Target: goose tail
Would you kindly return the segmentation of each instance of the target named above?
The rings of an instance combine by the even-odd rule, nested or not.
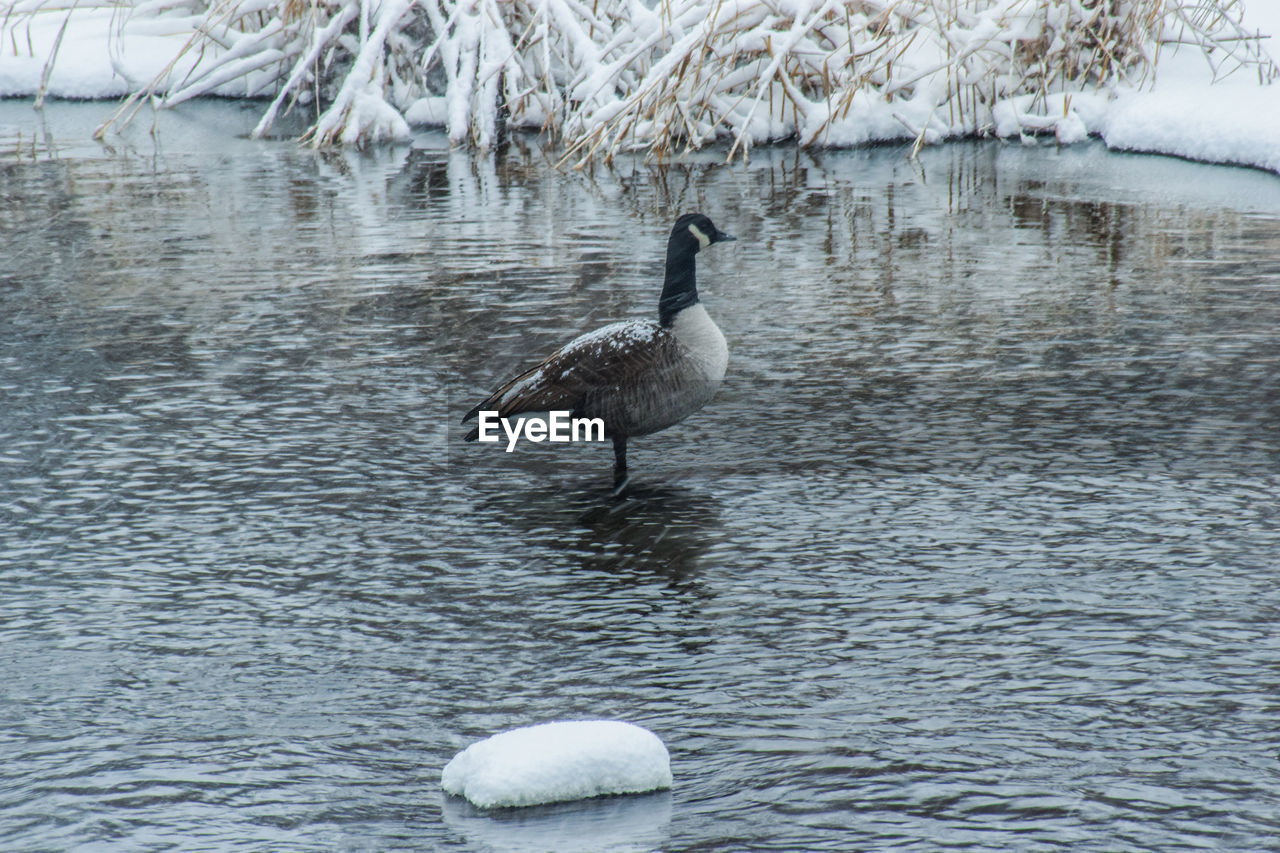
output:
[[[468,411],[463,417],[462,422],[464,424],[474,418],[481,411],[491,408],[496,400],[491,396]],[[464,435],[464,441],[469,442],[473,442],[477,440],[479,435],[479,425],[473,427]]]

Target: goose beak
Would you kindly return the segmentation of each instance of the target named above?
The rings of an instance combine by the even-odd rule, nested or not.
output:
[[[738,240],[735,236],[717,230],[717,231],[711,243],[722,242],[729,242]]]

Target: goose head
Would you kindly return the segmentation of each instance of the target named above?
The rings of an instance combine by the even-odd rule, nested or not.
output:
[[[681,254],[695,254],[700,250],[718,242],[735,241],[736,237],[719,230],[707,216],[700,213],[689,213],[679,217],[674,224],[668,244],[668,257],[676,250]]]

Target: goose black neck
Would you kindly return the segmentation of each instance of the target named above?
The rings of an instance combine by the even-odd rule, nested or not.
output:
[[[696,284],[695,263],[696,250],[691,250],[685,246],[669,245],[667,254],[665,280],[659,304],[659,316],[660,324],[665,327],[670,326],[679,312],[699,302]]]

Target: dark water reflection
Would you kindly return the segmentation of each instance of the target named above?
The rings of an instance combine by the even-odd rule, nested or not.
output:
[[[424,138],[414,150],[338,156],[208,134],[249,121],[229,106],[194,105],[159,136],[119,140],[114,156],[79,141],[83,111],[52,112],[35,148],[13,103],[0,112],[0,732],[0,835],[5,849],[665,849],[1278,849],[1280,541],[1280,181],[1269,175],[1103,152],[958,145],[927,151],[915,166],[896,149],[816,155],[763,150],[747,169],[704,160],[661,171],[634,164],[566,176],[520,145],[497,160],[475,159]],[[701,259],[704,298],[731,340],[730,378],[714,405],[682,426],[634,444],[635,487],[612,501],[607,448],[462,446],[456,420],[486,387],[584,328],[653,311],[665,232],[675,212],[701,207],[741,240]],[[534,720],[619,717],[653,727],[673,752],[673,793],[487,817],[438,793],[439,768],[473,738]]]

